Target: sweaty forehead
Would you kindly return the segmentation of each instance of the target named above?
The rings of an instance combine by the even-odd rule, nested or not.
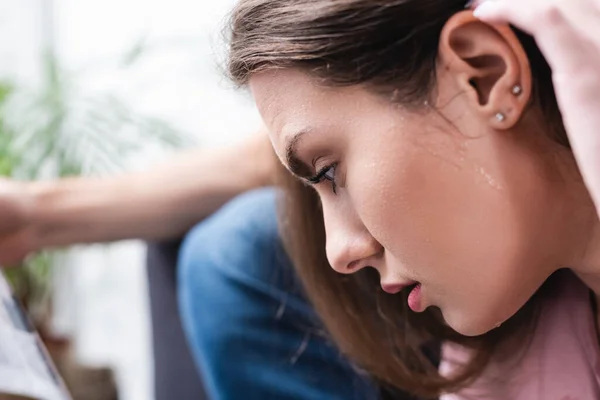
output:
[[[264,123],[267,127],[274,147],[280,157],[291,139],[299,132],[313,131],[318,132],[345,132],[352,126],[358,126],[367,122],[373,124],[380,120],[382,108],[380,102],[373,97],[370,93],[359,86],[332,87],[321,84],[311,77],[301,71],[289,69],[282,69],[256,73],[250,80],[250,88],[255,101]]]
[[[281,102],[277,100],[279,96],[277,86],[273,84],[276,79],[272,72],[264,72],[255,75],[250,79],[249,86],[257,107],[265,123],[269,123],[273,119],[281,113],[282,107]]]
[[[281,131],[283,126],[291,122],[305,116],[309,106],[318,95],[319,90],[308,76],[298,71],[290,70],[274,70],[259,73],[253,76],[250,81],[250,87],[258,109],[265,123],[270,129],[270,131]]]
[[[250,89],[262,118],[268,129],[273,146],[279,157],[283,159],[286,145],[295,132],[305,130],[316,121],[319,120],[321,113],[319,104],[322,100],[321,89],[305,74],[292,70],[275,70],[255,74],[250,80]]]

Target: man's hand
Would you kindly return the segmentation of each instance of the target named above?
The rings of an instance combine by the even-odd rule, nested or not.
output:
[[[27,190],[27,184],[0,178],[0,266],[11,266],[16,264],[23,260],[30,252],[35,250],[36,235],[32,224],[33,198],[32,194]]]

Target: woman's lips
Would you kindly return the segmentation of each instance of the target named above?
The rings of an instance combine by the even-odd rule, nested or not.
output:
[[[381,286],[383,291],[390,294],[396,294],[400,292],[403,289],[410,286],[417,284],[419,282],[413,281],[408,281],[410,282],[400,283],[386,284],[382,283]]]
[[[422,306],[421,293],[422,287],[420,283],[417,283],[414,288],[410,292],[407,300],[409,308],[411,308],[412,311],[417,312],[422,312],[423,310]]]
[[[421,283],[415,281],[411,281],[411,282],[395,284],[381,284],[382,289],[387,293],[392,294],[397,294],[402,290],[408,287],[414,286],[411,290],[409,294],[407,299],[408,305],[411,310],[415,312],[421,312],[423,311],[421,295],[422,287]]]

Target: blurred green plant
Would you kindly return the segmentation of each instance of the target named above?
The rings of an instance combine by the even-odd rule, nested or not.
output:
[[[55,179],[60,177],[110,173],[123,169],[135,154],[153,146],[164,149],[186,147],[193,143],[190,136],[174,128],[163,120],[136,112],[125,103],[110,93],[86,93],[77,82],[76,77],[61,68],[54,57],[44,57],[44,80],[39,90],[20,87],[9,82],[0,82],[0,175],[21,180]],[[8,269],[6,273],[17,295],[34,314],[48,305],[47,300],[51,294],[52,270],[57,253],[44,251],[27,259],[20,268]],[[142,50],[138,45],[128,57],[128,66],[133,63]]]

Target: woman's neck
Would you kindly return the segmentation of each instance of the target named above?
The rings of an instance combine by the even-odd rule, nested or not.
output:
[[[596,297],[600,300],[600,219],[577,167],[575,160],[571,158],[563,164],[561,173],[563,185],[562,194],[556,200],[562,202],[565,212],[563,216],[565,233],[562,237],[569,242],[565,244],[567,256],[563,261],[563,266],[572,269],[581,280],[595,293]]]
[[[573,260],[568,267],[572,269],[585,284],[595,293],[597,300],[600,299],[600,222],[595,208],[592,204],[580,206],[583,208],[580,212],[576,214],[581,216],[581,234],[576,253],[574,255]]]

